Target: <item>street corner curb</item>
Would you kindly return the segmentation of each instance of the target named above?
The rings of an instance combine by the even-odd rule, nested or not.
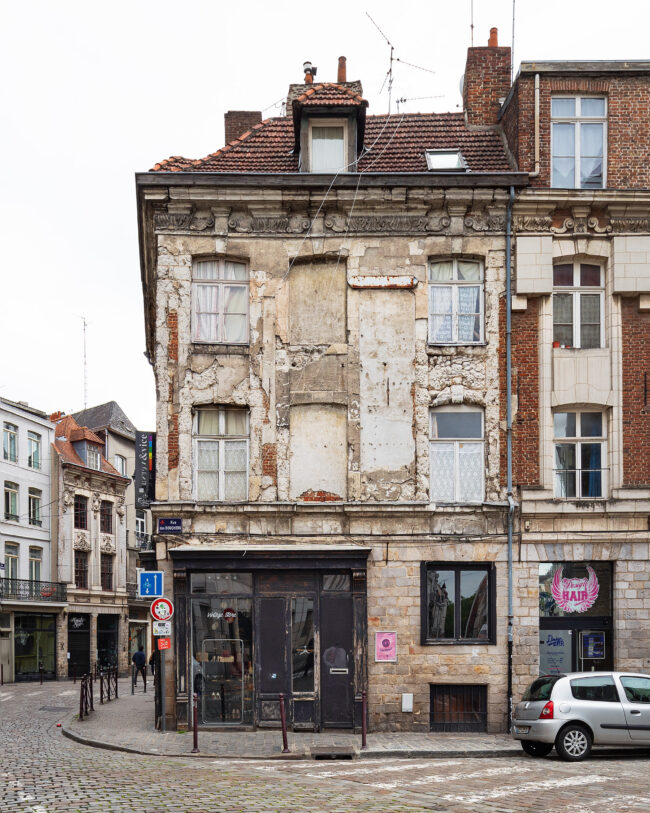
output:
[[[505,758],[522,755],[522,751],[518,749],[499,749],[478,751],[468,750],[457,750],[435,751],[423,749],[404,750],[388,749],[384,751],[362,751],[358,754],[360,759],[402,758],[407,759],[435,759],[464,758],[478,759]]]

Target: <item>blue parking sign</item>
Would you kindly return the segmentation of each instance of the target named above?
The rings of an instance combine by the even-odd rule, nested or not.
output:
[[[154,598],[163,596],[163,571],[138,571],[138,596]]]

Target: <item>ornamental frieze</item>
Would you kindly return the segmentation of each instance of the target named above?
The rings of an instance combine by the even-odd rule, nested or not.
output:
[[[309,228],[310,222],[308,218],[300,215],[280,216],[254,216],[242,214],[232,216],[228,221],[229,229],[239,233],[286,233],[299,234],[304,232]]]
[[[560,226],[551,226],[551,231],[556,234],[563,234],[569,232],[576,234],[587,234],[591,232],[598,234],[604,234],[612,232],[612,226],[608,224],[601,227],[598,217],[566,217]]]
[[[353,232],[381,233],[390,232],[423,233],[440,232],[449,227],[451,221],[446,215],[435,216],[389,215],[361,215],[348,217],[338,214],[327,215],[324,222],[325,228],[336,233]]]
[[[204,231],[214,226],[214,218],[210,213],[206,212],[186,213],[188,212],[168,212],[160,211],[154,213],[154,228],[158,230],[181,231]]]
[[[611,224],[612,230],[616,232],[631,232],[635,233],[646,232],[650,232],[650,218],[641,218],[629,217],[627,218],[611,218]]]
[[[492,214],[483,213],[479,214],[473,214],[465,217],[464,222],[466,228],[479,232],[492,231],[501,231],[505,230],[506,224],[506,219],[505,215],[499,214]]]

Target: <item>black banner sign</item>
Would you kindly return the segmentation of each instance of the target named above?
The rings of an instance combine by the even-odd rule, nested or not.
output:
[[[155,499],[155,458],[156,434],[151,432],[144,432],[136,431],[135,464],[135,504],[137,509],[146,509]]]

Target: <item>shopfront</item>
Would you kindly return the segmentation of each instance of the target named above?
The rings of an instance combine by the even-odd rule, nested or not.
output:
[[[52,680],[56,678],[56,664],[55,660],[56,644],[56,615],[43,613],[24,613],[14,612],[14,657],[15,681],[35,680],[40,678],[41,668],[44,679]]]
[[[366,549],[295,551],[289,555],[249,549],[247,555],[180,548],[172,550],[177,618],[177,715],[180,723],[187,696],[198,693],[200,722],[206,726],[277,726],[280,720],[279,694],[285,695],[288,724],[295,729],[350,728],[360,725],[360,694],[366,683]]]
[[[539,563],[540,660],[540,674],[550,674],[571,671],[587,671],[610,670],[614,668],[613,645],[612,590],[613,566],[611,562],[596,561],[570,562]]]

